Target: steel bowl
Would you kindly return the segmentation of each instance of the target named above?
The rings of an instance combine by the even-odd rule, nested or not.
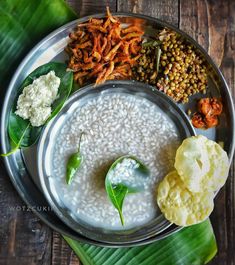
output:
[[[177,130],[180,142],[190,136],[195,135],[195,132],[188,118],[184,112],[167,96],[153,87],[146,84],[134,81],[109,81],[102,85],[95,87],[91,85],[84,87],[71,96],[59,114],[45,128],[38,143],[38,168],[40,183],[45,196],[49,204],[61,220],[72,229],[84,236],[100,242],[118,245],[130,243],[139,242],[155,236],[168,228],[172,224],[161,214],[146,224],[131,229],[121,230],[111,230],[93,226],[83,221],[67,208],[62,201],[60,192],[56,190],[55,180],[56,178],[53,173],[53,164],[52,160],[53,152],[53,147],[56,141],[58,133],[67,119],[69,119],[78,106],[88,103],[89,101],[102,95],[112,94],[117,93],[125,95],[134,95],[140,98],[149,100],[161,109],[174,124]]]

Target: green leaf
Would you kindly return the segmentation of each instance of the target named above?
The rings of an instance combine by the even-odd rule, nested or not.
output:
[[[199,265],[206,264],[217,254],[217,246],[215,236],[209,219],[202,223],[185,228],[176,233],[171,235],[166,238],[151,244],[137,247],[119,248],[104,248],[86,244],[82,244],[77,241],[64,236],[64,238],[78,256],[84,265],[152,265]]]
[[[13,146],[14,146],[12,150],[9,152],[5,154],[1,154],[0,156],[5,157],[6,157],[12,154],[17,151],[20,147],[22,141],[25,136],[25,135],[27,132],[27,130],[30,125],[29,123],[28,125],[25,130],[25,131],[22,132],[22,135],[18,143],[19,144],[15,144],[13,141]]]
[[[124,225],[124,220],[122,212],[123,202],[128,192],[128,188],[125,186],[121,184],[115,185],[114,187],[110,181],[106,180],[105,183],[105,185],[106,191],[110,200],[114,206],[118,211],[122,225]]]
[[[149,47],[156,47],[160,45],[161,43],[161,41],[156,40],[153,40],[145,42],[141,45],[146,48]]]
[[[126,195],[129,193],[132,193],[137,192],[143,189],[144,189],[144,182],[146,181],[139,181],[140,178],[145,178],[149,176],[149,171],[147,167],[140,161],[134,157],[132,156],[122,156],[113,163],[110,168],[106,176],[105,182],[105,186],[107,194],[110,200],[114,206],[118,211],[122,225],[124,225],[124,220],[122,212],[123,203]],[[134,173],[136,176],[136,181],[133,183],[128,182],[124,180],[123,181],[122,183],[113,183],[112,178],[112,176],[118,165],[122,165],[120,164],[126,159],[132,160],[138,164],[138,168],[134,169],[133,168]]]
[[[41,66],[34,70],[24,81],[19,89],[19,93],[18,94],[16,100],[10,113],[8,125],[8,132],[11,139],[15,144],[16,146],[21,147],[28,147],[36,142],[42,130],[43,126],[38,127],[34,127],[30,124],[29,120],[25,120],[15,114],[18,97],[21,93],[24,88],[25,87],[33,82],[37,78],[41,76],[46,74],[52,70],[55,71],[56,76],[60,78],[60,85],[58,91],[59,97],[53,102],[52,107],[52,112],[50,117],[47,122],[55,116],[59,112],[70,93],[72,88],[73,80],[73,76],[71,72],[66,72],[66,64],[56,62],[52,62]]]
[[[73,85],[72,89],[71,94],[74,93],[80,89],[80,85],[76,82],[74,82]]]
[[[20,0],[5,0],[0,2],[0,73],[1,71],[0,80],[1,87],[7,86],[8,83],[12,75],[19,63],[35,44],[52,31],[66,23],[77,18],[76,15],[63,0],[26,1]]]

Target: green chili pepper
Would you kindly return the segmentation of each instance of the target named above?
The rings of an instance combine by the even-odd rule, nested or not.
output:
[[[77,152],[71,155],[68,160],[67,164],[66,177],[66,181],[68,185],[71,184],[73,178],[76,172],[79,168],[83,160],[83,156],[81,155],[80,150],[81,141],[82,135],[85,133],[81,133],[79,141],[79,144]]]

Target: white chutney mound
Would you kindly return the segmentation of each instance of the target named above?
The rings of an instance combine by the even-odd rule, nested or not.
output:
[[[21,95],[19,97],[17,103],[17,109],[15,114],[25,119],[29,119],[32,126],[38,127],[44,124],[50,116],[52,111],[51,105],[54,102],[58,95],[58,91],[60,84],[60,78],[56,76],[54,71],[50,71],[47,75],[42,75],[34,80],[33,83],[25,87],[24,88]]]
[[[86,222],[92,225],[109,229],[128,229],[147,222],[151,220],[160,213],[155,200],[155,193],[156,185],[167,173],[173,169],[175,153],[179,143],[178,131],[172,121],[153,103],[141,97],[122,93],[109,93],[90,99],[77,107],[63,125],[57,135],[53,151],[52,164],[54,182],[57,193],[63,202],[73,213]],[[105,189],[105,176],[112,163],[118,158],[124,155],[131,155],[136,157],[146,165],[150,171],[150,178],[148,182],[148,187],[143,192],[128,195],[124,200],[123,211],[125,226],[122,227],[118,213],[108,198]],[[71,185],[67,185],[65,181],[66,177],[66,164],[69,156],[76,151],[79,143],[79,138],[81,131],[85,132],[81,144],[81,152],[84,158],[83,164],[77,172]]]

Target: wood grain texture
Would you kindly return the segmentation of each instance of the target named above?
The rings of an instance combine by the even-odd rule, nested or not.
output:
[[[189,0],[187,1],[184,0],[180,1],[179,10],[180,15],[179,24],[179,28],[183,30],[195,39],[208,51],[209,45],[209,28],[207,12],[207,5],[206,1],[196,0]]]
[[[209,53],[217,64],[221,66],[222,71],[234,97],[235,91],[235,0],[229,0],[121,0],[66,0],[76,11],[80,17],[96,13],[105,12],[106,5],[110,6],[111,11],[120,11],[141,13],[162,19],[179,27],[188,33],[198,41]],[[30,211],[29,211],[17,194],[10,182],[1,159],[0,162],[0,265],[16,264],[19,265],[37,264],[46,265],[80,265],[79,260],[67,244],[58,233],[54,232],[45,225]],[[230,175],[226,185],[218,195],[215,204],[215,209],[212,215],[212,221],[217,238],[219,251],[216,257],[209,265],[235,265],[235,192],[235,165],[234,160],[230,171]]]
[[[81,1],[75,0],[67,0],[67,1],[71,7],[75,10],[79,17],[90,15],[98,13],[105,13],[106,9],[106,6],[109,6],[111,12],[116,12],[116,0],[96,0],[98,1],[90,0]]]
[[[221,257],[226,257],[226,264],[235,265],[235,256],[234,252],[235,248],[235,156],[233,162],[230,169],[230,174],[224,190],[224,199],[223,203],[218,204],[215,213],[219,213],[218,218],[223,218],[225,224],[224,229],[219,229],[219,223],[216,223],[217,219],[213,219],[215,224],[217,225],[216,231],[220,232],[219,245],[222,249],[223,245],[226,245],[226,249],[221,253]],[[228,84],[234,101],[235,97],[235,15],[235,1],[226,0],[228,4],[227,15],[227,31],[225,32],[224,45],[224,55],[221,64],[221,69]],[[220,256],[219,254],[215,262],[218,260],[218,265],[220,262]],[[221,230],[224,230],[226,236],[225,236]]]
[[[0,265],[18,265],[25,264],[23,265],[40,264],[50,264],[51,258],[51,230],[36,217],[26,206],[19,197],[12,185],[6,172],[2,160],[0,160]]]
[[[51,264],[56,265],[58,264],[63,265],[67,264],[68,265],[77,265],[81,264],[79,261],[78,257],[76,255],[72,250],[67,243],[62,237],[59,233],[53,231],[52,242],[53,242],[52,247],[52,259]]]
[[[130,1],[124,0],[117,0],[117,9],[118,11],[127,12],[140,13],[164,20],[177,26],[178,26],[178,1],[174,0],[157,0],[159,1],[151,0],[128,0]]]
[[[189,34],[201,44],[208,52],[218,66],[220,66],[224,55],[224,51],[225,37],[227,31],[228,23],[229,0],[221,1],[217,1],[187,0],[182,0],[179,7],[180,13],[179,27]]]

